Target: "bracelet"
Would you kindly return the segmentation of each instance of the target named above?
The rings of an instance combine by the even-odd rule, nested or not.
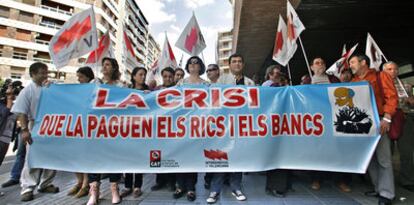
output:
[[[387,122],[389,123],[393,122],[389,119],[384,117],[382,119]]]

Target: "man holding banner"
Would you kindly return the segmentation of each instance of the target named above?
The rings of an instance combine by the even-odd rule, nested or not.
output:
[[[230,74],[225,74],[219,78],[218,83],[226,84],[241,85],[254,85],[254,82],[249,78],[243,75],[244,61],[243,57],[239,54],[234,54],[229,57]],[[215,203],[217,200],[222,188],[226,174],[224,173],[214,173],[211,184],[211,191],[209,196],[207,199],[207,203]],[[243,201],[247,199],[241,190],[242,172],[234,172],[229,174],[230,180],[230,186],[233,194],[238,201]]]
[[[376,70],[369,68],[370,62],[369,58],[365,55],[362,54],[350,56],[349,64],[354,76],[351,82],[368,81],[371,85],[375,94],[375,98],[379,114],[382,118],[380,124],[381,137],[373,157],[369,166],[368,171],[375,189],[374,191],[366,192],[367,196],[379,196],[379,204],[392,204],[392,200],[395,196],[394,178],[393,173],[390,140],[387,135],[390,128],[391,119],[396,110],[398,103],[398,95],[392,79],[390,75],[384,72],[377,73]]]
[[[31,131],[33,127],[41,92],[42,86],[47,80],[48,69],[46,64],[37,62],[30,65],[29,71],[32,81],[29,85],[25,87],[17,98],[11,112],[16,113],[21,124],[21,134],[23,143],[31,145],[33,143],[31,135]],[[42,169],[30,169],[28,162],[29,151],[26,157],[25,164],[22,172],[21,181],[21,201],[30,201],[34,199],[33,192],[35,187],[38,186],[38,192],[53,193],[59,192],[59,188],[51,184],[56,173],[54,170]],[[27,146],[28,151],[30,146]],[[40,175],[40,181],[38,180]]]

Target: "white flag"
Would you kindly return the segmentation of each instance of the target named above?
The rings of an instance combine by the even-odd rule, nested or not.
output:
[[[299,36],[301,32],[305,30],[305,28],[303,24],[300,20],[296,12],[293,7],[290,3],[291,2],[287,1],[287,35],[288,39],[287,42],[288,54],[287,54],[289,59],[292,58],[297,49],[297,45],[296,41]]]
[[[329,67],[326,71],[327,74],[334,75],[337,77],[339,77],[342,70],[343,69],[349,69],[348,60],[349,58],[357,48],[358,44],[356,44],[348,51],[346,51],[346,46],[344,45],[341,58],[336,61],[333,65]],[[345,49],[345,53],[344,51]]]
[[[49,46],[49,52],[54,64],[55,64],[56,68],[60,68],[68,64],[71,59],[80,57],[96,49],[98,45],[97,30],[96,31],[95,14],[92,6],[91,8],[78,13],[69,19],[62,27],[53,37],[50,41]]]
[[[177,47],[184,51],[186,53],[192,56],[196,56],[200,54],[206,47],[206,43],[205,42],[199,26],[195,16],[194,12],[190,20],[184,29],[177,41],[175,45]]]
[[[369,57],[371,64],[370,62],[370,67],[373,68],[377,69],[375,70],[380,70],[380,67],[382,63],[382,57],[386,58],[385,57],[383,53],[370,34],[368,32],[367,36],[366,45],[366,50],[365,52],[368,57]]]
[[[274,48],[272,58],[276,61],[283,66],[286,66],[290,59],[288,55],[287,40],[287,27],[281,15],[279,15],[279,19],[277,31],[276,35],[275,40]]]
[[[114,58],[114,53],[112,47],[112,42],[110,38],[109,31],[108,29],[107,32],[103,35],[101,37],[99,41],[97,49],[96,49],[90,53],[86,61],[86,64],[90,64],[91,65],[100,63],[104,57],[109,57]]]
[[[124,54],[126,65],[132,68],[139,66],[143,67],[142,63],[139,63],[136,57],[133,46],[131,40],[127,34],[125,26],[124,27],[123,35],[124,39],[124,44],[123,46],[124,50]]]

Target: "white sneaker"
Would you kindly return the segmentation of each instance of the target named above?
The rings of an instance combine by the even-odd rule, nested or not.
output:
[[[232,191],[232,195],[235,196],[238,201],[245,201],[247,199],[245,195],[240,191],[242,190],[234,190],[236,191]]]
[[[219,193],[215,192],[211,192],[209,195],[209,196],[206,201],[208,204],[212,204],[216,203],[217,200],[219,196]]]

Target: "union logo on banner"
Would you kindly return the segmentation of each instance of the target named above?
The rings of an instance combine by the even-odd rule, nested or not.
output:
[[[151,150],[150,153],[150,167],[161,167],[161,150]]]
[[[217,150],[208,150],[204,149],[204,156],[209,160],[205,162],[205,166],[209,168],[218,168],[229,167],[229,163],[228,160],[229,160],[227,152],[225,152],[221,150],[215,149]]]

